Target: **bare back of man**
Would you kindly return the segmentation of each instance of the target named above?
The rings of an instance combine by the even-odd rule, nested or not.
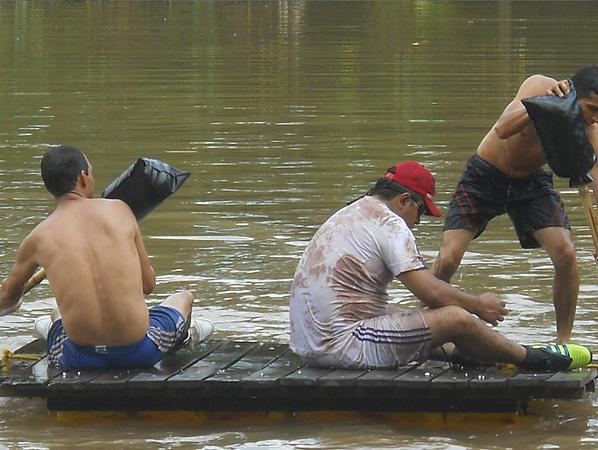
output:
[[[148,265],[144,247],[136,244],[141,238],[135,218],[128,206],[119,200],[89,199],[71,193],[60,201],[55,211],[34,229],[23,244],[30,249],[29,253],[37,265],[44,267],[56,298],[65,330],[72,341],[80,345],[101,345],[118,346],[136,343],[145,336],[148,325],[148,314],[143,293],[149,288],[143,289],[142,267]]]
[[[198,342],[212,334],[213,324],[208,319],[191,319],[191,312],[194,296],[189,290],[179,291],[148,310],[144,296],[151,293],[155,286],[155,273],[150,263],[136,219],[129,206],[119,200],[95,199],[93,195],[95,184],[92,165],[84,154],[74,146],[52,146],[42,157],[41,172],[45,187],[56,199],[56,209],[25,238],[18,249],[14,266],[0,286],[0,315],[11,314],[20,308],[23,294],[40,272],[32,277],[37,267],[43,266],[56,299],[57,307],[50,316],[39,317],[34,324],[37,333],[47,340],[48,359],[51,364],[72,368],[103,369],[151,367],[167,354],[189,341]]]

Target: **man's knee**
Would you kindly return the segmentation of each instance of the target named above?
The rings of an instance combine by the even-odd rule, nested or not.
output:
[[[474,334],[480,325],[479,320],[467,311],[459,306],[446,306],[437,309],[427,310],[424,314],[425,319],[432,333],[434,345],[440,345],[458,338]]]
[[[187,290],[183,290],[176,294],[181,297],[181,299],[185,306],[191,311],[192,306],[194,301],[194,295],[191,291]]]
[[[572,242],[568,240],[564,240],[559,246],[553,249],[550,255],[554,266],[556,270],[561,271],[574,272],[576,269],[576,253],[575,248]]]
[[[163,304],[161,305],[171,307],[178,310],[185,318],[190,314],[194,298],[194,294],[188,290],[184,290],[171,295],[161,303]]]
[[[470,334],[479,324],[479,320],[466,310],[458,306],[447,306],[446,317],[447,324],[454,329],[456,334]]]
[[[187,290],[183,290],[179,292],[180,295],[186,298],[187,301],[192,302],[193,302],[194,298],[195,298],[193,293],[191,291]]]

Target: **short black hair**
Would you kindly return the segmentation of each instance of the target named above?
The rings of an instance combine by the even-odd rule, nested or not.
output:
[[[79,174],[83,171],[88,171],[88,162],[84,154],[78,149],[74,147],[63,145],[50,147],[43,156],[41,162],[41,175],[47,190],[57,198],[71,191],[75,188]]]
[[[598,95],[598,65],[591,65],[584,67],[574,74],[571,80],[577,93],[578,98],[589,98],[593,93]]]
[[[405,193],[409,193],[415,201],[423,202],[423,197],[398,183],[394,182],[386,177],[382,177],[376,181],[375,185],[363,195],[347,203],[348,205],[366,196],[380,196],[383,200],[388,201],[401,194]]]

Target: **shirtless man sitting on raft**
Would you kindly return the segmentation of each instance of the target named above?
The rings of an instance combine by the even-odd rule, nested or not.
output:
[[[49,362],[66,368],[81,369],[150,368],[169,352],[181,346],[190,334],[197,340],[205,339],[213,330],[212,323],[204,319],[191,320],[193,294],[186,290],[173,294],[159,305],[148,309],[143,296],[151,293],[155,286],[155,273],[150,263],[136,219],[130,208],[123,201],[93,198],[95,184],[92,165],[81,151],[72,147],[61,146],[50,148],[44,155],[41,162],[41,174],[46,188],[56,198],[56,207],[53,213],[34,228],[22,242],[17,252],[15,264],[0,288],[0,315],[10,314],[19,308],[26,283],[38,267],[44,267],[57,304],[51,320],[37,319],[36,328],[48,341]]]

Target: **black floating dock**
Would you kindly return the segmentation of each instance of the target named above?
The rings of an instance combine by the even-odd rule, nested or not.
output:
[[[278,343],[212,340],[201,343],[193,349],[185,348],[165,358],[152,369],[108,371],[63,371],[48,365],[44,341],[36,340],[19,349],[3,365],[0,380],[0,396],[21,397],[46,397],[48,409],[54,411],[284,411],[427,412],[525,412],[529,399],[577,399],[594,390],[598,370],[591,368],[569,372],[539,373],[519,371],[512,366],[459,368],[437,361],[390,370],[338,370],[308,367],[284,344]],[[18,354],[39,356],[21,360]]]

